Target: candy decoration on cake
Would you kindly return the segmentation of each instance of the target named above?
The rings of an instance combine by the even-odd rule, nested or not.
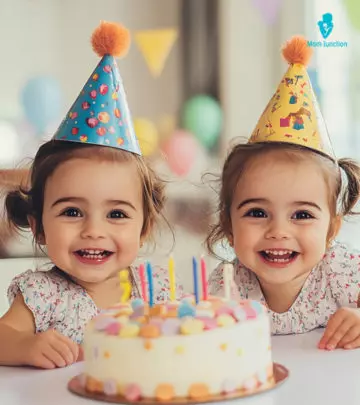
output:
[[[53,139],[58,140],[99,145],[113,147],[141,155],[139,144],[136,137],[125,91],[115,58],[125,56],[130,46],[130,35],[128,30],[120,24],[102,21],[91,37],[93,50],[102,58],[92,73],[55,134]]]
[[[269,101],[258,122],[249,140],[249,143],[266,143],[270,142],[295,144],[313,150],[329,157],[333,160],[335,157],[326,126],[323,118],[307,72],[306,67],[311,57],[312,49],[308,45],[306,39],[300,36],[296,36],[287,41],[282,51],[284,57],[289,64],[289,68],[283,77],[275,93]]]
[[[119,273],[120,289],[122,293],[121,294],[120,302],[124,303],[128,301],[131,295],[131,283],[129,279],[129,273],[127,269],[123,270],[122,269]]]

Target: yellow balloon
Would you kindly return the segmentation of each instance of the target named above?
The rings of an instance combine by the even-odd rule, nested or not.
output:
[[[134,127],[135,133],[139,142],[141,151],[144,156],[149,156],[153,154],[157,150],[159,142],[159,138],[158,131],[156,127],[153,122],[147,119],[143,118],[134,118]]]

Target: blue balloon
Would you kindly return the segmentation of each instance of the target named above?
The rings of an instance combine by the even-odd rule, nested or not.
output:
[[[61,111],[62,101],[62,93],[60,84],[57,80],[49,76],[38,76],[27,81],[22,91],[21,98],[25,114],[28,120],[35,128],[38,132],[43,133],[49,125],[59,119]]]

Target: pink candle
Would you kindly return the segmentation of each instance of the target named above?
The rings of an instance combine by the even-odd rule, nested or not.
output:
[[[142,263],[139,268],[139,275],[140,279],[141,289],[142,298],[144,302],[147,302],[147,293],[145,273],[145,265]]]
[[[201,257],[201,272],[202,286],[203,300],[207,300],[208,298],[208,293],[207,278],[206,269],[206,265],[205,261],[203,257]]]

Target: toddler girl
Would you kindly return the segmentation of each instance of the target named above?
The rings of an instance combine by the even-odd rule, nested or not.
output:
[[[234,262],[234,283],[241,298],[262,301],[269,309],[274,334],[304,333],[318,327],[326,328],[318,347],[325,349],[344,348],[349,349],[360,347],[360,310],[356,308],[360,287],[360,277],[359,254],[334,241],[344,217],[353,214],[353,209],[360,196],[360,166],[350,159],[335,159],[305,67],[310,51],[304,38],[294,37],[285,47],[283,52],[290,66],[279,87],[263,113],[248,143],[236,145],[227,158],[222,171],[219,210],[220,214],[219,221],[207,238],[208,247],[212,253],[214,244],[226,238],[234,250],[237,258]],[[210,276],[210,293],[223,294],[223,263]],[[303,129],[297,125],[299,114],[303,123]],[[343,183],[342,172],[347,180],[347,184]]]
[[[155,173],[144,161],[134,133],[124,91],[114,57],[124,52],[128,43],[128,31],[123,27],[115,24],[103,22],[93,35],[93,47],[102,58],[56,133],[53,139],[40,147],[32,164],[29,190],[14,190],[7,195],[6,205],[9,221],[20,229],[31,228],[36,243],[45,247],[48,255],[54,265],[50,271],[27,271],[13,279],[8,291],[11,307],[0,321],[0,365],[30,365],[43,368],[63,367],[77,360],[85,326],[100,310],[120,301],[119,271],[126,268],[132,284],[132,297],[139,297],[139,280],[137,269],[131,266],[138,254],[140,248],[150,236],[163,208],[164,202],[163,184]],[[167,274],[164,270],[155,268],[154,281],[154,301],[166,299],[168,292]]]

